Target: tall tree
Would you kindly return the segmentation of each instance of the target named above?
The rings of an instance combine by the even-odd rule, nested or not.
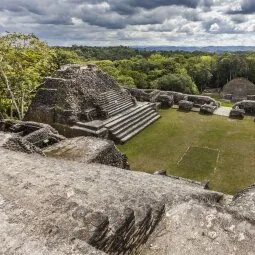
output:
[[[22,119],[35,91],[42,82],[43,78],[53,71],[55,67],[54,61],[55,51],[49,47],[46,43],[41,41],[33,34],[11,33],[0,35],[0,81],[2,108],[4,103],[6,113],[12,115],[14,109],[14,115],[20,119]]]

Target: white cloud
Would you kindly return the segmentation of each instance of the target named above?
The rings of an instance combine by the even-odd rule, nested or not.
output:
[[[255,41],[251,39],[255,37],[255,14],[245,9],[244,0],[164,0],[152,1],[130,0],[46,0],[15,0],[9,1],[5,0],[0,2],[0,32],[8,31],[15,32],[35,33],[44,40],[46,40],[53,45],[70,45],[74,44],[95,45],[190,45],[198,46],[212,45],[255,45]],[[251,2],[251,0],[245,0]]]
[[[212,32],[216,32],[220,30],[220,28],[218,24],[216,23],[215,23],[211,25],[209,31]]]

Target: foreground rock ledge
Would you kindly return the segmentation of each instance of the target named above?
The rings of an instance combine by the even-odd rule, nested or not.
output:
[[[0,254],[52,254],[130,254],[138,249],[144,254],[218,254],[254,254],[255,246],[255,187],[251,187],[232,197],[215,192],[202,189],[199,185],[182,180],[143,173],[129,171],[99,164],[88,164],[60,159],[49,158],[10,151],[0,148]]]

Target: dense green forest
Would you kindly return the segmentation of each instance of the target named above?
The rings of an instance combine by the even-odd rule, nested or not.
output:
[[[32,34],[12,33],[8,33],[4,35],[0,35],[0,112],[7,116],[22,118],[37,89],[43,82],[44,77],[51,74],[55,70],[64,64],[74,63],[85,64],[91,63],[95,64],[100,68],[115,78],[124,86],[143,88],[155,88],[165,90],[172,90],[180,92],[197,94],[202,92],[206,88],[221,88],[230,80],[237,77],[246,77],[255,84],[255,52],[231,53],[224,53],[220,54],[214,53],[173,51],[175,52],[140,50],[122,46],[116,47],[91,47],[85,46],[59,47],[51,47]]]
[[[229,53],[223,53],[219,54],[215,53],[174,51],[176,52],[138,50],[127,47],[99,47],[74,46],[70,47],[56,47],[59,57],[59,64],[70,63],[68,62],[94,63],[117,79],[121,83],[125,86],[132,86],[140,88],[157,88],[165,90],[173,90],[188,93],[198,93],[202,91],[206,88],[221,88],[229,81],[237,77],[244,77],[255,83],[255,52]]]

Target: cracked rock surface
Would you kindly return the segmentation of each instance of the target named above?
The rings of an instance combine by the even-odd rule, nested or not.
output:
[[[147,255],[186,254],[232,254],[241,255],[254,254],[255,247],[254,204],[255,197],[254,186],[250,187],[234,196],[226,196],[220,193],[203,189],[201,185],[180,179],[157,175],[152,175],[140,172],[134,172],[100,164],[88,164],[81,162],[45,157],[35,154],[28,154],[6,150],[0,147],[0,254],[10,255],[15,254],[116,254],[131,254],[137,251]],[[6,139],[7,134],[0,134],[2,139]]]

